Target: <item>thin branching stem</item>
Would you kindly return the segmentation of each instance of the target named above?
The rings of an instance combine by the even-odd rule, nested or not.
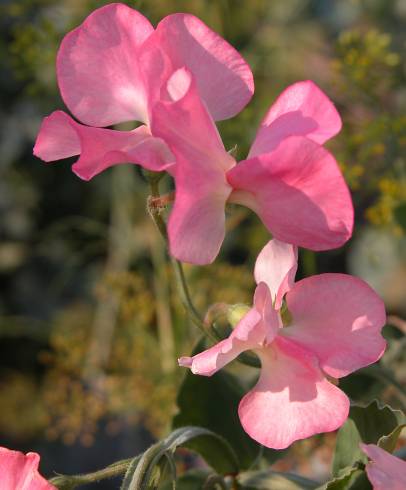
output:
[[[206,324],[194,304],[192,300],[185,276],[182,262],[172,257],[170,259],[174,272],[181,302],[193,323],[201,330],[201,332],[213,342],[217,342],[223,340],[210,325]],[[151,195],[147,203],[148,212],[153,220],[166,243],[168,243],[168,235],[165,221],[162,216],[162,209],[154,204],[160,196],[159,187],[159,180],[154,175],[150,175],[148,179]],[[251,353],[243,353],[238,358],[239,361],[252,367],[260,367],[259,359]]]

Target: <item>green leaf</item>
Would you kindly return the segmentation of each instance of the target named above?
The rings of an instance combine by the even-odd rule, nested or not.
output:
[[[404,427],[406,427],[406,423],[402,423],[396,427],[390,434],[386,436],[382,436],[378,441],[378,446],[391,453],[395,450],[397,442],[398,439]]]
[[[364,471],[355,467],[350,468],[340,476],[335,478],[329,482],[320,487],[318,490],[372,490],[372,487]]]
[[[288,473],[283,473],[266,470],[264,471],[250,471],[242,473],[237,478],[238,482],[244,490],[313,490],[319,486],[319,483],[300,476]]]
[[[397,380],[392,372],[388,369],[379,364],[374,364],[358,371],[358,373],[373,377],[381,381],[386,384],[391,385],[396,389],[398,393],[401,397],[401,400],[406,401],[406,390],[402,384]]]
[[[175,483],[176,477],[176,468],[173,459],[173,454],[179,446],[187,447],[194,439],[203,438],[205,447],[209,448],[219,456],[222,460],[222,465],[231,473],[237,473],[239,468],[237,459],[230,445],[220,436],[207,429],[199,427],[187,426],[178,429],[173,432],[165,439],[156,443],[143,453],[136,467],[132,464],[127,472],[120,490],[133,490],[154,489],[158,487],[164,471],[163,459],[166,458],[171,470],[171,481]]]
[[[404,230],[406,230],[406,202],[403,202],[394,209],[394,215],[397,222],[403,229]]]
[[[338,432],[335,455],[333,465],[333,474],[336,476],[347,467],[351,467],[358,461],[367,462],[367,457],[358,446],[360,442],[376,444],[384,436],[390,436],[401,424],[405,423],[405,416],[401,411],[395,410],[388,406],[380,407],[379,402],[375,400],[365,407],[355,405],[351,407],[348,419]]]
[[[177,401],[179,411],[173,420],[173,427],[178,427],[184,425],[195,425],[207,428],[224,437],[231,445],[237,454],[241,468],[248,469],[261,451],[261,446],[249,437],[242,428],[238,415],[238,405],[245,392],[237,378],[226,371],[222,370],[211,377],[207,377],[195,375],[188,371],[179,390]],[[228,473],[220,456],[210,448],[205,446],[204,441],[201,439],[188,446],[201,454],[210,466],[220,474]],[[269,461],[275,460],[285,453],[266,449],[262,452]],[[193,353],[201,352],[204,348],[204,343],[200,342]]]
[[[181,476],[177,479],[176,486],[177,490],[194,490],[201,489],[209,476],[211,471],[205,470],[198,470],[193,470],[189,471]],[[160,488],[160,490],[172,490],[171,482],[165,482]]]

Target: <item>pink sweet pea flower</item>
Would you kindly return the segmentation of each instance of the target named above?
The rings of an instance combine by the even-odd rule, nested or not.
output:
[[[244,430],[254,439],[264,446],[276,449],[286,448],[293,442],[319,433],[333,431],[342,425],[348,416],[349,400],[342,391],[328,380],[328,376],[339,378],[378,360],[384,352],[385,342],[379,332],[385,322],[385,311],[383,303],[374,291],[360,279],[345,274],[322,274],[304,279],[294,284],[294,277],[297,266],[297,251],[295,247],[272,239],[258,256],[255,269],[255,278],[258,285],[255,292],[253,306],[237,325],[228,338],[194,357],[179,358],[179,365],[190,368],[194,374],[210,376],[246,350],[253,350],[258,356],[262,365],[260,376],[256,386],[240,400],[239,417]],[[285,292],[287,308],[292,319],[289,325],[283,325],[280,310]]]
[[[406,487],[406,462],[390,454],[374,444],[362,444],[361,442],[360,446],[363,451],[371,460],[366,466],[366,471],[369,479],[373,486],[373,490],[404,490]]]
[[[256,212],[273,236],[279,240],[315,250],[325,250],[339,247],[351,237],[353,225],[353,208],[350,193],[335,159],[321,144],[336,134],[341,129],[341,120],[334,106],[324,93],[311,81],[302,81],[289,86],[271,107],[262,122],[247,159],[238,164],[225,149],[213,120],[204,102],[200,100],[193,76],[185,69],[180,69],[168,81],[169,100],[159,102],[153,107],[152,132],[166,142],[176,158],[176,165],[168,169],[176,182],[176,196],[168,227],[171,254],[180,260],[201,265],[211,263],[218,254],[225,232],[225,202],[243,204]],[[176,90],[183,84],[183,91]]]
[[[152,136],[149,129],[152,107],[165,93],[160,93],[170,75],[180,67],[186,66],[195,76],[199,94],[214,119],[219,120],[231,117],[237,113],[249,102],[254,90],[253,78],[250,68],[237,51],[196,17],[190,14],[173,14],[164,18],[155,29],[143,15],[123,4],[115,3],[99,8],[89,15],[81,25],[66,35],[61,44],[57,58],[57,76],[62,98],[73,115],[85,125],[77,123],[69,115],[57,110],[43,121],[34,149],[34,154],[47,162],[80,154],[80,158],[72,168],[79,177],[88,180],[110,166],[125,162],[137,163],[150,170],[157,171],[164,170],[173,163],[173,157],[161,139]],[[129,132],[113,131],[101,128],[126,121],[140,121],[146,125]]]
[[[38,467],[40,458],[37,453],[28,453],[25,455],[19,451],[15,451],[0,447],[0,490],[53,490],[57,489],[38,473]]]

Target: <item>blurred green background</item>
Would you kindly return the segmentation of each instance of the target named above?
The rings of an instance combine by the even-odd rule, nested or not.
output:
[[[0,280],[0,445],[42,452],[44,473],[89,471],[144,449],[152,439],[166,434],[175,411],[176,390],[184,374],[175,363],[178,355],[189,353],[199,333],[187,319],[179,302],[163,243],[146,212],[147,185],[139,168],[129,165],[108,170],[88,183],[80,181],[70,170],[70,160],[47,165],[32,157],[32,147],[42,117],[63,106],[55,81],[55,59],[60,40],[94,9],[109,2],[82,0],[0,0]],[[252,103],[236,118],[219,124],[227,149],[237,146],[237,157],[244,158],[264,112],[283,88],[297,80],[314,79],[336,104],[344,122],[342,133],[328,145],[337,157],[353,193],[356,215],[355,237],[341,250],[317,254],[301,251],[299,276],[323,272],[350,272],[367,280],[384,297],[390,317],[385,332],[391,343],[382,363],[403,384],[406,380],[405,358],[406,308],[406,57],[406,0],[153,0],[128,2],[155,23],[170,12],[193,12],[242,52],[254,71],[256,90]],[[214,266],[185,268],[194,300],[202,313],[214,302],[249,303],[254,286],[252,271],[256,256],[269,237],[256,217],[244,209],[231,206],[228,212],[229,234]],[[278,468],[317,473],[321,479],[328,469],[334,435],[295,444]],[[354,400],[367,400],[376,395],[400,407],[401,396],[393,387],[360,375],[344,380],[342,385]],[[111,483],[99,488],[114,488]]]

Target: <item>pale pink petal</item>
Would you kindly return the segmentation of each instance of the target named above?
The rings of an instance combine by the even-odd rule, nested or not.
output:
[[[79,160],[73,165],[72,169],[81,179],[88,180],[109,167],[115,165],[123,163],[136,163],[150,170],[157,171],[165,170],[174,163],[174,158],[169,149],[161,139],[152,137],[146,126],[141,126],[132,131],[119,131],[85,126],[78,123],[65,113],[61,111],[56,111],[43,120],[34,149],[35,155],[47,162],[80,154]]]
[[[292,288],[297,268],[297,247],[274,239],[267,243],[258,256],[255,265],[254,274],[257,284],[264,281],[268,286],[271,292],[275,308],[279,309],[281,305],[284,294]]]
[[[406,462],[390,454],[384,450],[373,444],[362,444],[361,442],[360,446],[363,451],[372,461],[366,465],[366,470],[368,478],[373,486],[373,490],[404,490],[406,487]]]
[[[46,481],[38,472],[39,459],[39,455],[35,453],[29,453],[25,455],[19,451],[15,451],[0,447],[0,490],[55,490],[55,487]]]
[[[261,315],[254,307],[246,313],[233,330],[229,337],[210,348],[192,357],[181,357],[178,361],[180,366],[190,368],[193,373],[206,376],[211,376],[243,352],[250,349],[258,346],[265,336],[263,328]]]
[[[341,119],[334,105],[326,95],[311,80],[296,83],[286,88],[269,110],[261,124],[249,154],[250,157],[270,152],[275,149],[282,140],[290,136],[305,136],[321,145],[340,131],[341,127]]]
[[[326,250],[342,246],[351,237],[353,225],[353,208],[350,194],[341,172],[333,156],[321,146],[304,137],[291,137],[284,140],[272,153],[245,160],[227,172],[227,180],[234,190],[228,201],[244,204],[255,211],[276,239],[314,250]]]
[[[217,34],[196,17],[190,14],[177,13],[167,16],[159,23],[153,36],[158,44],[169,58],[172,64],[172,69],[175,70],[184,66],[192,73],[196,81],[200,95],[204,101],[213,118],[219,120],[230,118],[242,110],[252,97],[254,90],[253,75],[248,65],[238,52]]]
[[[93,126],[106,126],[129,120],[148,121],[148,109],[147,94],[139,64],[140,47],[153,31],[153,27],[143,15],[123,4],[115,3],[99,8],[89,15],[81,25],[66,35],[61,44],[57,58],[57,68],[58,82],[63,99],[70,110],[80,121]]]
[[[264,341],[267,343],[271,343],[278,333],[279,329],[283,326],[279,311],[274,308],[272,295],[268,285],[264,282],[260,282],[256,288],[253,301],[255,309],[260,313],[262,320],[262,327],[265,334]]]
[[[244,429],[254,440],[267,447],[277,449],[284,449],[297,440],[304,439],[318,433],[329,432],[335,430],[342,425],[348,416],[349,406],[349,401],[346,395],[334,385],[328,382],[318,366],[317,359],[302,348],[278,336],[270,346],[257,351],[262,363],[261,374],[257,384],[241,401],[239,407],[239,416]]]
[[[225,171],[235,164],[231,156],[226,152],[214,123],[198,96],[195,85],[191,83],[185,95],[178,100],[161,102],[154,106],[152,121],[152,133],[165,141],[176,158],[176,165],[168,170],[175,178],[176,192],[175,203],[169,219],[168,227],[170,251],[173,256],[182,261],[201,265],[211,263],[217,255],[225,234],[225,204],[231,191],[225,177]]]
[[[365,282],[358,278],[343,274],[326,273],[301,280],[288,292],[286,298],[289,311],[292,317],[292,327],[282,329],[281,334],[295,341],[316,355],[319,360],[321,368],[328,374],[336,378],[345,376],[354,371],[377,361],[384,352],[386,344],[380,332],[386,321],[385,309],[383,302],[379,297]]]

